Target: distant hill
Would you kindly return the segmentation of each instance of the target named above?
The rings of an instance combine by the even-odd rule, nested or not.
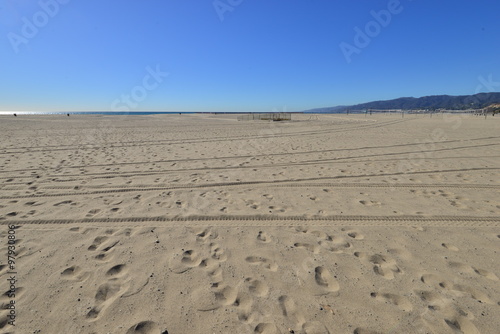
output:
[[[496,103],[500,103],[500,92],[494,92],[492,93],[482,93],[473,95],[455,96],[444,95],[428,96],[418,98],[410,97],[404,97],[392,100],[376,101],[349,106],[338,106],[312,109],[303,111],[309,113],[321,113],[342,112],[348,110],[362,110],[366,109],[389,110],[400,109],[404,110],[427,109],[432,110],[441,109],[454,110],[477,109],[484,108]]]

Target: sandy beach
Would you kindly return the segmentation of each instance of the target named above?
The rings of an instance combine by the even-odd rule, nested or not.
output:
[[[496,334],[500,325],[500,117],[478,117],[471,115],[320,115],[294,114],[290,122],[238,121],[236,115],[184,115],[118,116],[0,116],[0,257],[0,333],[169,334],[255,333],[268,334],[377,334],[381,333]]]

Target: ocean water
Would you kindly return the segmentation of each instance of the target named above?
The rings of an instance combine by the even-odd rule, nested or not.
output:
[[[75,115],[109,115],[113,116],[134,115],[148,115],[171,114],[243,114],[254,113],[252,112],[170,112],[151,112],[147,111],[141,112],[121,112],[99,111],[59,111],[55,112],[39,111],[0,111],[0,116],[13,116],[15,113],[17,116],[24,115],[29,115],[33,116],[42,115],[68,115],[66,114]],[[328,112],[310,112],[306,111],[304,112],[293,112],[291,113],[316,114],[344,114],[345,112],[334,111]],[[360,112],[351,112],[353,114]],[[263,113],[261,112],[254,112],[257,113]]]
[[[98,111],[87,112],[83,111],[60,111],[56,112],[38,111],[0,111],[0,115],[14,115],[12,114],[21,115],[64,115],[68,114],[73,115],[145,115],[168,114],[194,114],[198,112],[120,112]]]
[[[150,115],[173,114],[244,114],[255,113],[253,112],[175,112],[171,111],[167,112],[161,111],[144,111],[140,112],[136,111],[124,112],[100,111],[57,111],[53,112],[43,111],[0,111],[0,116],[13,116],[15,113],[17,116],[26,115],[34,116],[53,115],[103,115],[112,116],[135,115]],[[290,112],[293,114],[346,114],[346,111],[322,111],[318,112],[310,111],[305,111],[301,112]],[[364,114],[367,112],[361,111],[350,111],[349,114]],[[263,113],[261,112],[254,112],[257,113]],[[380,112],[374,112],[375,114]]]

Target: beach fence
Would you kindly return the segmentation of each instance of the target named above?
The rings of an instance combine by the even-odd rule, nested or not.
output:
[[[291,113],[275,112],[277,113],[251,113],[238,116],[238,121],[259,120],[263,120],[282,121],[291,120]]]

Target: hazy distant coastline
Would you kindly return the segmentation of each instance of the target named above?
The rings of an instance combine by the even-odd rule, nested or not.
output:
[[[500,103],[500,93],[496,92],[490,93],[482,93],[473,95],[455,96],[446,95],[426,96],[418,98],[406,97],[391,100],[375,101],[354,105],[346,105],[311,109],[292,112],[293,113],[319,113],[323,114],[354,113],[363,113],[372,110],[373,112],[396,111],[429,111],[427,112],[440,111],[469,112],[473,110],[483,109],[493,104]],[[232,112],[198,111],[192,111],[188,112],[180,111],[128,111],[124,112],[104,111],[0,111],[0,115],[11,115],[15,114],[20,115],[62,115],[66,114],[75,115],[146,115],[169,114],[232,114],[249,113],[236,111]]]

